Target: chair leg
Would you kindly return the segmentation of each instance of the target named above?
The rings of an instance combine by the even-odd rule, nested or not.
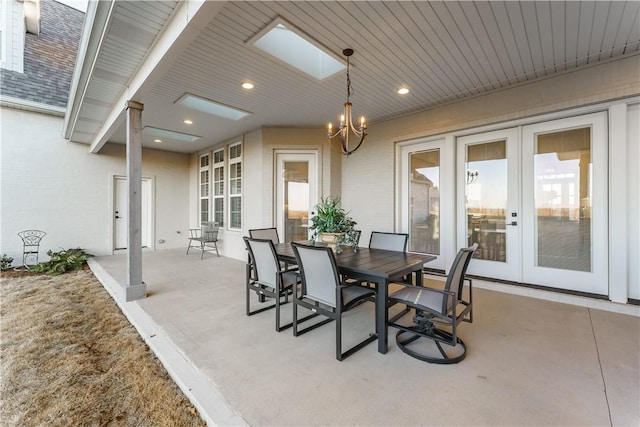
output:
[[[218,248],[217,246],[217,242],[213,242],[214,244],[217,256],[218,258],[219,256]]]
[[[202,260],[204,255],[205,249],[205,244],[203,240],[201,243],[201,260]]]

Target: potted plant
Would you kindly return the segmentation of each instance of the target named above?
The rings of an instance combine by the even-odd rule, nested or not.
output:
[[[321,200],[314,208],[315,212],[312,213],[310,229],[313,231],[312,238],[324,242],[335,250],[336,246],[340,244],[350,244],[356,247],[357,232],[353,229],[357,223],[349,216],[347,211],[341,207],[341,202],[340,197],[321,198]]]

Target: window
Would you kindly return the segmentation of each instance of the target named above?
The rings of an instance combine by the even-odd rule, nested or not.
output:
[[[221,226],[224,226],[224,169],[225,151],[224,148],[213,152],[213,208],[214,216],[213,220]]]
[[[210,181],[209,170],[209,154],[200,156],[200,192],[199,190],[200,198],[200,221],[202,222],[209,221],[209,185]]]
[[[240,143],[229,146],[229,229],[241,229],[242,223],[242,144]]]

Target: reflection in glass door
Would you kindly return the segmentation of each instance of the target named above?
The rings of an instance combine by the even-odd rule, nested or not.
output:
[[[440,187],[439,183],[440,177],[440,149],[426,151],[414,152],[410,154],[410,166],[408,179],[409,185],[409,198],[410,202],[409,209],[409,251],[439,255],[440,251]]]
[[[277,153],[277,189],[276,193],[277,205],[277,218],[278,230],[281,241],[286,242],[305,240],[309,239],[308,219],[311,211],[316,202],[317,194],[316,181],[316,155],[307,153]]]
[[[469,145],[467,147],[466,178],[466,209],[468,245],[478,244],[476,258],[501,262],[506,262],[506,241],[507,185],[508,180],[507,173],[506,140],[500,140],[491,142]]]

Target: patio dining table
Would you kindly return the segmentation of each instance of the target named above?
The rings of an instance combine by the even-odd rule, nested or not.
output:
[[[375,284],[376,300],[375,305],[376,331],[378,338],[378,352],[384,354],[388,351],[388,313],[387,309],[388,289],[389,284],[395,279],[415,273],[415,282],[416,286],[422,286],[422,269],[424,264],[435,259],[433,255],[392,251],[359,247],[356,252],[350,247],[345,247],[341,252],[335,254],[339,272],[351,278],[366,281]],[[295,256],[290,243],[280,243],[275,245],[277,255],[280,260],[295,264]],[[307,244],[314,244],[311,242],[299,242]]]

